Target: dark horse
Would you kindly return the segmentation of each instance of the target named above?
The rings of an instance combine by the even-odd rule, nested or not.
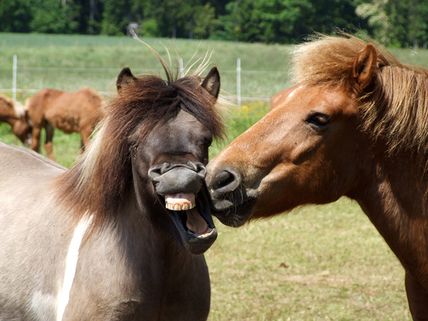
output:
[[[239,226],[250,218],[271,216],[307,203],[321,204],[335,201],[344,195],[357,201],[406,269],[406,288],[410,309],[414,320],[428,320],[428,70],[404,65],[383,49],[353,37],[334,37],[321,37],[300,46],[294,53],[293,64],[296,85],[277,101],[273,100],[273,108],[267,115],[230,144],[209,166],[207,180],[219,219],[227,225]]]
[[[0,320],[64,321],[69,320],[207,320],[210,303],[210,287],[208,270],[202,253],[208,249],[217,236],[209,211],[209,198],[204,184],[205,166],[208,160],[208,148],[213,137],[221,134],[222,124],[214,107],[219,91],[220,81],[217,69],[213,68],[203,80],[198,76],[188,76],[174,80],[169,73],[167,82],[156,76],[134,77],[126,67],[119,75],[117,81],[118,95],[109,105],[106,116],[93,142],[74,167],[67,171],[31,151],[0,144],[0,157]]]

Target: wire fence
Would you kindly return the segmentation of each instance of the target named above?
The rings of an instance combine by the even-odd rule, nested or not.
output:
[[[55,88],[69,91],[76,90],[82,87],[90,87],[95,89],[103,95],[107,97],[113,96],[115,92],[115,82],[119,69],[114,67],[99,67],[93,66],[89,67],[73,66],[32,66],[20,63],[18,55],[14,55],[9,66],[0,65],[0,92],[9,94],[15,99],[23,99],[44,88]],[[287,80],[284,72],[277,70],[262,70],[246,69],[241,63],[241,59],[237,57],[234,69],[221,69],[222,85],[222,96],[239,106],[244,102],[251,101],[269,101],[273,94],[286,86]],[[146,68],[143,73],[162,74],[161,69],[151,68]],[[180,57],[178,69],[180,75],[184,73],[183,61]]]

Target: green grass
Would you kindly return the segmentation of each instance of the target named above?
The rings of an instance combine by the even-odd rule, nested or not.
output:
[[[141,44],[128,37],[84,36],[68,36],[29,34],[14,34],[0,33],[0,88],[11,88],[12,80],[12,57],[15,53],[18,57],[18,74],[17,87],[25,89],[39,89],[47,87],[52,87],[67,90],[73,90],[86,86],[92,87],[103,92],[115,92],[115,79],[122,67],[129,66],[136,74],[149,73],[161,74],[161,67],[149,50]],[[196,52],[200,58],[207,51],[213,51],[212,62],[219,67],[221,73],[223,94],[228,95],[236,95],[236,59],[240,56],[242,67],[242,96],[257,97],[268,97],[282,88],[288,79],[287,70],[290,46],[252,44],[217,41],[201,41],[161,39],[146,39],[149,43],[161,53],[163,57],[167,57],[164,47],[168,47],[173,58],[182,56],[185,66]],[[23,97],[29,96],[31,92],[24,90]]]
[[[404,273],[399,263],[372,225],[354,202],[342,199],[335,203],[322,206],[308,206],[296,209],[289,214],[266,220],[250,223],[239,229],[226,227],[217,222],[220,237],[206,255],[211,274],[212,288],[212,305],[210,321],[243,320],[249,321],[270,320],[312,321],[316,320],[395,321],[410,320],[403,284]],[[91,86],[103,91],[113,91],[116,74],[121,67],[128,65],[138,72],[154,70],[157,64],[145,48],[127,38],[73,36],[21,35],[0,34],[0,87],[9,87],[9,59],[12,54],[18,54],[22,73],[18,81],[19,87],[38,88],[49,85],[57,88],[74,89],[84,85]],[[212,61],[219,65],[226,91],[234,92],[234,63],[237,56],[241,57],[244,68],[267,70],[272,72],[243,73],[246,86],[245,96],[269,96],[287,84],[288,47],[222,42],[149,39],[150,43],[162,51],[161,43],[176,49],[187,60],[199,45],[201,52],[211,48],[215,50]],[[269,107],[263,103],[245,103],[241,108],[233,107],[226,117],[227,123],[227,140],[215,142],[211,150],[212,156],[216,155],[228,142],[265,114]],[[54,145],[57,161],[69,168],[79,153],[79,135],[66,135],[56,130],[54,140]],[[394,50],[404,62],[428,65],[428,52],[422,49],[416,53],[408,50]],[[0,124],[0,140],[12,144],[19,144],[5,124]],[[50,68],[54,66],[68,67],[67,72]],[[112,69],[96,71],[99,67]],[[39,71],[29,67],[42,67]]]

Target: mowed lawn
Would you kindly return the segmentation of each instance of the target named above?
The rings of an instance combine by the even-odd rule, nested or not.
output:
[[[335,203],[322,206],[306,206],[275,218],[252,222],[238,229],[226,227],[217,222],[220,237],[206,255],[211,274],[212,296],[211,321],[242,320],[281,320],[304,321],[321,320],[389,320],[393,321],[410,320],[403,283],[404,273],[399,263],[356,203],[344,198]],[[116,65],[109,74],[100,71],[101,77],[87,78],[86,71],[70,73],[70,79],[59,77],[50,69],[20,80],[32,87],[48,84],[58,88],[74,89],[86,84],[104,91],[114,91],[115,77],[122,63],[142,71],[145,66],[155,67],[156,63],[145,49],[125,38],[27,35],[0,34],[0,69],[6,68],[3,62],[14,52],[31,60],[31,67],[62,64],[70,66],[109,66]],[[252,61],[254,69],[258,59],[263,68],[277,71],[284,69],[284,80],[272,79],[264,81],[255,75],[246,77],[249,86],[257,93],[270,95],[287,84],[288,55],[292,47],[203,41],[165,40],[153,39],[156,45],[163,43],[169,47],[175,47],[189,54],[199,47],[201,52],[211,48],[216,48],[212,60],[225,68],[232,68],[237,51],[243,60]],[[227,140],[214,143],[210,154],[215,155],[232,139],[267,112],[268,106],[264,103],[246,103],[239,108],[233,105],[225,117],[227,124]],[[54,141],[55,154],[58,162],[69,168],[77,157],[80,143],[78,135],[66,135],[56,130]],[[428,51],[393,50],[403,61],[428,65]],[[1,124],[0,129],[0,141],[15,144],[20,144],[10,133],[7,125]],[[6,87],[8,80],[4,71],[0,74],[0,87]],[[224,80],[233,90],[234,77],[226,75]],[[113,57],[117,51],[117,62]]]

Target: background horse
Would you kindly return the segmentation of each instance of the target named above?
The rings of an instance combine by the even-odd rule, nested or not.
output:
[[[207,267],[202,253],[210,247],[217,235],[210,215],[207,191],[204,184],[205,166],[208,160],[208,148],[213,137],[220,134],[222,126],[214,106],[219,92],[220,81],[217,69],[213,68],[202,82],[198,76],[187,76],[174,81],[168,71],[168,82],[154,76],[135,77],[127,68],[120,73],[117,81],[118,95],[110,104],[104,121],[92,144],[74,167],[68,171],[30,151],[0,144],[0,225],[2,229],[0,236],[0,319],[25,321],[96,320],[207,320],[210,302],[210,287]]]
[[[104,113],[102,105],[102,99],[98,93],[88,87],[75,92],[65,92],[54,89],[43,89],[27,100],[26,105],[29,120],[32,126],[32,141],[31,148],[39,153],[40,146],[40,134],[43,127],[46,133],[45,148],[47,154],[49,158],[53,158],[53,145],[52,141],[54,133],[54,128],[60,129],[66,133],[76,132],[80,133],[82,150],[86,147],[89,142],[89,138],[96,125],[101,119]]]
[[[30,145],[31,139],[31,129],[30,125],[26,122],[25,117],[25,110],[23,106],[19,102],[15,101],[15,102],[8,98],[4,96],[0,95],[0,121],[8,123],[11,127],[12,131],[20,140],[24,144]]]
[[[414,320],[427,320],[428,312],[428,76],[427,70],[400,64],[394,57],[384,50],[353,37],[321,37],[298,47],[294,54],[293,63],[296,87],[283,96],[281,101],[276,101],[273,109],[263,118],[230,144],[210,165],[207,180],[219,219],[226,224],[236,226],[243,224],[247,219],[271,216],[307,203],[321,204],[331,202],[344,195],[357,201],[403,265],[406,271],[406,290],[410,308]]]

